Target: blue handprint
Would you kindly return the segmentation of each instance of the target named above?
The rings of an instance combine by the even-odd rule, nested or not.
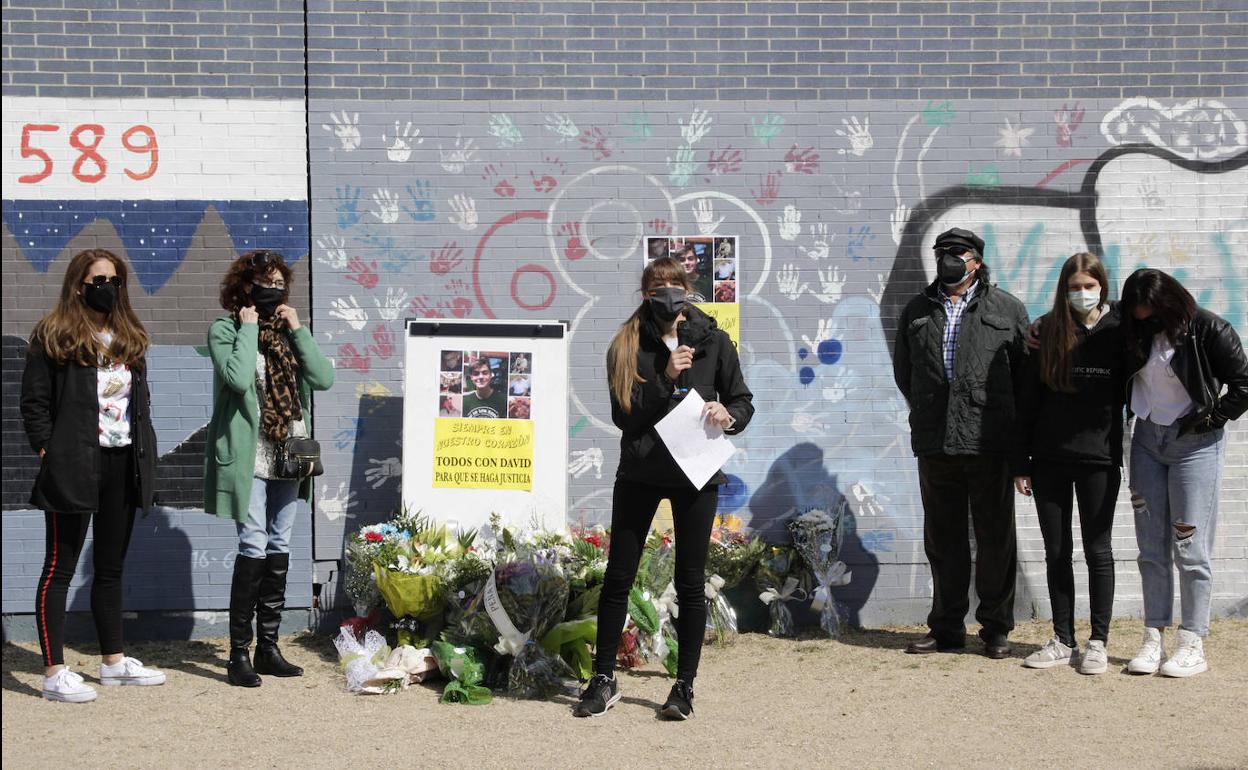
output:
[[[426,180],[416,180],[415,185],[407,185],[405,189],[414,204],[412,208],[403,205],[403,209],[413,221],[422,222],[431,221],[436,218],[436,212],[432,194],[432,184]]]
[[[346,229],[352,227],[360,221],[361,215],[358,210],[359,199],[362,193],[362,188],[352,188],[350,184],[346,184],[341,187],[336,188],[336,197],[340,204],[336,207],[337,215],[337,221],[339,229]]]

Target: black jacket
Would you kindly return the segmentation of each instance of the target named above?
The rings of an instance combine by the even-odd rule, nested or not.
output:
[[[1199,307],[1192,320],[1176,342],[1171,367],[1194,403],[1194,409],[1179,420],[1179,436],[1191,432],[1205,432],[1220,428],[1228,421],[1237,419],[1248,410],[1248,362],[1239,336],[1229,323],[1212,312]],[[1128,374],[1126,404],[1130,407],[1130,392],[1134,376],[1147,361],[1132,354]],[[1152,347],[1146,342],[1142,349],[1148,350]]]
[[[21,414],[30,445],[35,452],[45,450],[30,498],[31,504],[42,510],[70,514],[89,514],[97,511],[99,492],[99,405],[97,393],[97,369],[73,363],[59,364],[46,355],[37,341],[32,340],[28,348],[21,390]],[[133,368],[130,404],[131,437],[134,454],[135,476],[133,480],[136,504],[146,511],[152,507],[157,459],[156,439],[151,420],[146,360]]]
[[[898,322],[894,359],[895,382],[909,405],[912,448],[916,455],[936,454],[967,455],[1009,452],[1014,445],[1015,389],[1024,354],[1023,341],[1029,318],[1021,302],[1005,291],[988,283],[986,275],[963,313],[955,351],[952,381],[945,374],[942,340],[947,316],[935,281],[906,305]]]
[[[1127,363],[1120,312],[1117,305],[1112,305],[1091,329],[1076,323],[1076,339],[1071,358],[1073,392],[1055,391],[1042,381],[1038,351],[1028,355],[1024,364],[1018,396],[1017,449],[1012,460],[1012,473],[1016,476],[1031,476],[1032,461],[1038,459],[1104,465],[1122,465],[1123,415]]]
[[[679,403],[662,373],[668,364],[670,352],[655,330],[643,321],[639,340],[638,373],[644,382],[633,387],[631,412],[625,413],[612,393],[611,402],[613,423],[622,431],[620,461],[616,478],[667,487],[692,486],[654,429],[655,424]],[[692,368],[686,371],[689,387],[694,388],[705,401],[721,401],[736,423],[724,432],[731,435],[739,433],[747,426],[754,412],[751,393],[743,379],[737,352],[726,332],[718,329],[716,321],[692,306],[686,311],[688,338],[695,351]],[[727,480],[721,470],[709,481],[709,485],[724,484]]]

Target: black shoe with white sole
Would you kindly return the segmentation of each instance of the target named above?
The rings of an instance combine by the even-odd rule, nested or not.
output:
[[[572,710],[575,717],[594,717],[602,715],[621,698],[618,682],[614,677],[601,674],[595,674],[583,690],[579,701]]]
[[[660,712],[666,718],[676,720],[685,720],[693,715],[692,702],[693,698],[692,685],[682,680],[677,680],[673,686]]]

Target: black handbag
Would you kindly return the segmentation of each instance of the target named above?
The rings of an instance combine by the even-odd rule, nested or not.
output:
[[[288,479],[300,479],[322,475],[323,469],[319,443],[311,438],[303,437],[288,437],[278,445],[276,461],[276,476]]]

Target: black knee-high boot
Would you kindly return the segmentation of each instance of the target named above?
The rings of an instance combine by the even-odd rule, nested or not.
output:
[[[289,553],[267,554],[264,571],[260,584],[256,613],[257,647],[255,658],[255,669],[258,673],[283,677],[301,676],[303,669],[285,660],[277,644],[282,612],[285,605],[285,595],[289,565]]]
[[[230,685],[252,687],[260,686],[261,680],[252,665],[249,655],[249,648],[253,638],[252,619],[256,613],[258,592],[265,567],[265,560],[239,555],[235,558],[230,603],[230,655],[227,676]]]

